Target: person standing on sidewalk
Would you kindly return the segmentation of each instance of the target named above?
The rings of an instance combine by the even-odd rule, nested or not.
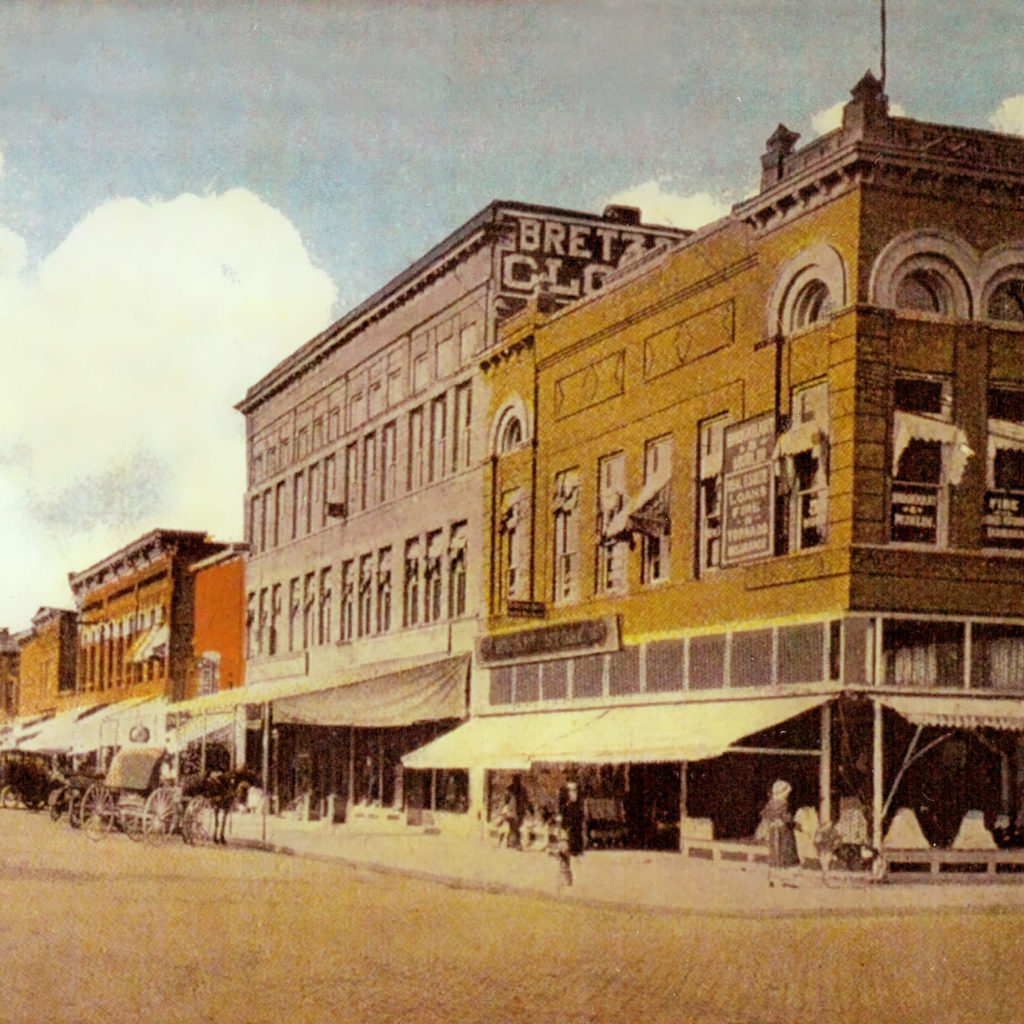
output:
[[[776,780],[772,785],[769,798],[761,814],[762,830],[766,835],[768,846],[769,884],[774,885],[777,877],[785,884],[794,884],[785,881],[786,875],[799,866],[799,858],[796,845],[794,817],[789,808],[789,797],[792,787],[786,780]]]

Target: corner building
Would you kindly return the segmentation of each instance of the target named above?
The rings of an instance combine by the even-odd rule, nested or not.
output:
[[[592,842],[675,848],[706,856],[746,857],[773,780],[790,781],[795,806],[887,851],[891,863],[938,871],[975,856],[984,870],[1013,868],[1021,832],[1024,753],[1024,139],[890,116],[879,83],[869,74],[854,89],[840,128],[804,146],[781,124],[766,145],[759,193],[685,241],[653,250],[594,294],[559,312],[541,300],[509,321],[485,363],[490,468],[485,522],[487,635],[480,639],[470,722],[405,759],[412,766],[471,764],[487,770],[493,804],[518,772],[536,805],[552,807],[567,777],[581,782]]]
[[[480,361],[496,346],[498,323],[519,310],[540,289],[552,304],[562,305],[598,290],[605,276],[662,241],[683,239],[687,232],[643,226],[633,208],[609,207],[603,216],[495,201],[378,292],[289,357],[253,386],[238,407],[246,418],[248,460],[246,601],[246,700],[261,695],[272,716],[271,783],[280,811],[327,820],[407,815],[415,823],[426,813],[448,815],[451,828],[465,822],[471,800],[465,764],[449,772],[403,772],[400,758],[466,718],[475,639],[486,608],[484,477],[491,450],[484,421],[488,398]]]

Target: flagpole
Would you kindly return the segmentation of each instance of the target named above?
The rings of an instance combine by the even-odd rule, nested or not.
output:
[[[886,36],[887,32],[886,17],[886,0],[880,0],[880,22],[881,44],[881,84],[883,96],[885,92],[886,82]]]

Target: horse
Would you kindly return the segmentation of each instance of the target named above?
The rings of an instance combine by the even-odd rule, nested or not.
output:
[[[200,796],[205,797],[210,803],[214,813],[213,843],[226,844],[226,827],[229,816],[236,804],[245,803],[249,790],[257,781],[256,776],[246,767],[224,771],[220,770],[209,771],[204,775],[191,775],[184,780],[182,788],[186,797]]]

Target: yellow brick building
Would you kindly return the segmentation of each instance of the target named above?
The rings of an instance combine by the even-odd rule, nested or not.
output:
[[[488,631],[477,646],[487,682],[474,687],[471,722],[406,759],[407,766],[468,767],[500,792],[511,772],[522,772],[534,803],[552,805],[565,778],[576,775],[606,841],[689,849],[751,838],[773,779],[790,781],[795,802],[879,846],[901,808],[913,814],[929,848],[971,845],[964,828],[1009,846],[1022,822],[1024,638],[1024,139],[890,116],[880,85],[869,74],[853,91],[840,128],[802,147],[781,124],[766,145],[759,193],[687,240],[651,251],[606,281],[602,291],[559,311],[544,296],[506,325],[498,346],[485,357],[491,461],[487,483]],[[903,813],[889,847],[914,845]]]

